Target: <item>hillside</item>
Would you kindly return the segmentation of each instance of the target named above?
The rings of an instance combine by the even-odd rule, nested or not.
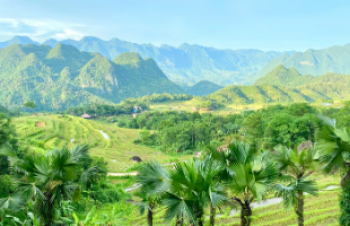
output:
[[[218,90],[223,88],[223,87],[209,81],[203,80],[194,85],[185,89],[189,94],[196,96],[205,96],[215,92]]]
[[[158,65],[168,78],[177,83],[183,85],[192,85],[204,79],[222,85],[241,83],[250,78],[260,71],[269,61],[284,54],[290,54],[294,52],[273,52],[275,51],[264,52],[259,50],[251,49],[234,50],[226,49],[218,49],[196,45],[184,44],[178,47],[174,47],[167,45],[155,46],[151,44],[138,44],[125,41],[115,38],[108,41],[105,41],[95,37],[85,37],[78,41],[69,39],[60,41],[52,39],[45,41],[43,44],[53,47],[60,43],[75,46],[79,51],[93,52],[97,52],[111,60],[115,59],[116,57],[125,52],[136,52],[143,58],[150,57],[155,60]],[[18,40],[17,44],[27,44]],[[6,47],[6,42],[4,42],[3,47]]]
[[[321,76],[301,75],[296,69],[292,68],[286,69],[283,65],[279,65],[273,70],[265,76],[259,79],[255,83],[255,85],[278,85],[293,88],[305,96],[312,99],[333,99],[335,100],[350,99],[350,89],[348,88],[350,85],[350,76],[348,75],[333,73],[328,73]]]
[[[292,68],[286,69],[283,65],[279,65],[266,75],[255,82],[254,85],[265,85],[263,84],[277,85],[291,87],[295,87],[309,83],[313,78],[313,77],[309,75],[305,75],[305,76],[301,75],[296,69]]]
[[[350,74],[350,68],[348,67],[348,63],[350,60],[350,44],[342,46],[334,46],[324,49],[316,50],[310,49],[304,52],[297,52],[291,55],[286,54],[275,58],[265,65],[263,69],[253,77],[250,81],[253,82],[258,79],[264,76],[274,69],[277,66],[281,64],[287,68],[294,67],[301,75],[309,74],[313,76],[326,74],[327,73],[331,73]]]
[[[313,102],[315,97],[316,96],[307,97],[302,94],[296,90],[289,88],[281,86],[267,85],[262,85],[260,86],[232,86],[226,87],[212,94],[207,96],[210,99],[217,102],[225,104],[253,104],[276,103],[281,103],[304,102]]]
[[[24,46],[20,45],[11,45],[0,51],[0,82],[1,86],[0,99],[0,103],[9,109],[20,107],[27,101],[35,101],[37,106],[35,110],[64,110],[72,106],[82,106],[89,103],[117,103],[129,97],[137,97],[155,93],[161,93],[180,94],[185,92],[180,87],[176,85],[168,79],[153,60],[149,58],[144,60],[135,53],[125,53],[121,55],[112,62],[107,58],[97,53],[82,52],[72,46],[62,44],[58,44],[53,48],[46,45],[37,45],[29,44]]]
[[[88,144],[90,148],[90,155],[104,157],[108,164],[109,172],[125,172],[131,166],[136,163],[129,159],[135,155],[140,156],[142,160],[152,159],[156,158],[162,162],[168,160],[168,156],[152,148],[146,147],[140,147],[132,142],[137,139],[139,131],[129,129],[119,128],[112,124],[106,124],[91,120],[87,120],[77,117],[71,116],[45,115],[41,115],[35,116],[19,117],[13,118],[13,124],[15,125],[18,136],[20,146],[26,146],[29,150],[34,152],[43,153],[54,147],[73,147],[78,144]],[[43,122],[45,127],[36,128],[35,122]],[[107,135],[108,139],[100,132],[102,131]],[[25,135],[27,138],[27,142],[25,142]]]

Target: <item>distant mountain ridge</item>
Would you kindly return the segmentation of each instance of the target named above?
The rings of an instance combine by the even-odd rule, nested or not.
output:
[[[116,57],[125,52],[136,52],[143,58],[150,57],[156,61],[156,62],[169,79],[181,85],[193,85],[202,80],[207,80],[224,86],[232,84],[241,84],[248,80],[257,73],[271,60],[284,54],[290,54],[294,51],[286,52],[279,52],[271,51],[267,52],[251,49],[234,50],[226,49],[222,50],[209,47],[205,47],[197,45],[184,44],[178,47],[174,47],[167,45],[163,45],[159,47],[149,44],[137,44],[120,40],[116,38],[106,41],[100,39],[95,37],[85,37],[78,41],[69,39],[60,41],[52,39],[47,40],[43,44],[53,47],[58,43],[75,46],[79,51],[93,52],[97,52],[112,60]],[[20,42],[15,44],[24,44]]]
[[[310,49],[304,52],[297,52],[291,55],[283,55],[275,58],[266,64],[264,68],[252,78],[252,82],[266,75],[267,74],[279,65],[283,65],[287,68],[294,68],[302,75],[308,74],[313,76],[322,75],[329,73],[350,74],[350,69],[349,65],[350,61],[350,43],[342,46],[334,46],[324,49],[316,50]]]
[[[297,91],[302,94],[306,97],[307,96],[309,100],[313,99],[312,102],[318,99],[324,99],[343,100],[350,99],[350,75],[341,74],[335,73],[327,73],[320,76],[302,75],[294,68],[286,69],[283,65],[279,65],[265,76],[257,80],[253,85],[261,86],[265,85],[280,86],[284,86],[292,89]]]
[[[0,104],[8,108],[22,107],[24,102],[29,101],[35,101],[38,110],[64,110],[73,106],[80,106],[93,103],[117,103],[129,97],[138,97],[155,93],[160,93],[181,94],[186,92],[184,90],[169,80],[159,68],[154,60],[150,58],[143,59],[136,53],[124,53],[118,56],[113,62],[100,54],[96,53],[82,52],[72,46],[58,43],[53,49],[47,45],[12,45],[0,50]]]

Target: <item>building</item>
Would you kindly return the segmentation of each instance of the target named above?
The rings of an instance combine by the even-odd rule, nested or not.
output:
[[[81,117],[81,118],[88,119],[92,118],[92,116],[88,114],[84,113]]]

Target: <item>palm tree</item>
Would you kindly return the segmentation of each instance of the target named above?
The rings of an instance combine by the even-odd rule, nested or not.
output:
[[[71,150],[65,148],[59,149],[55,149],[43,156],[26,155],[23,159],[18,158],[15,150],[8,145],[0,150],[0,154],[8,156],[12,170],[11,172],[16,181],[17,187],[15,194],[25,203],[31,200],[34,202],[34,213],[36,216],[40,216],[42,225],[52,225],[57,212],[61,213],[61,204],[63,200],[73,200],[74,198],[79,196],[80,190],[77,182],[79,174],[81,174],[82,170],[81,162],[87,155],[88,146],[77,147]],[[0,199],[0,205],[5,203]]]
[[[246,144],[242,141],[233,140],[228,146],[227,150],[219,152],[212,148],[208,148],[209,153],[211,153],[211,157],[219,161],[223,167],[221,172],[222,178],[228,182],[228,186],[235,196],[231,199],[235,202],[239,204],[241,208],[241,226],[249,226],[251,223],[252,210],[251,203],[255,200],[259,201],[262,200],[264,194],[271,189],[277,179],[278,172],[274,164],[269,161],[265,154],[257,155],[255,148],[251,148],[250,145]]]
[[[340,169],[345,169],[347,172],[341,180],[341,185],[344,189],[350,182],[350,130],[344,128],[340,129],[336,128],[336,121],[322,116],[320,116],[323,122],[322,128],[318,131],[316,135],[316,139],[315,148],[320,161],[323,165],[323,169],[326,173],[330,173]]]
[[[203,217],[205,207],[211,207],[210,216],[210,225],[215,225],[215,208],[216,208],[228,200],[224,191],[224,187],[217,178],[222,169],[218,163],[212,159],[207,157],[203,160],[197,159],[177,164],[171,172],[170,177],[172,181],[172,185],[170,191],[171,195],[168,195],[164,201],[167,207],[166,218],[172,219],[175,216],[183,216],[182,212],[177,212],[175,207],[177,207],[176,203],[180,204],[181,202],[185,209],[192,205],[193,213],[186,212],[192,222],[202,226],[203,224]],[[195,219],[191,219],[192,216]]]
[[[147,162],[141,166],[137,180],[141,185],[141,191],[148,193],[150,195],[156,195],[161,198],[161,202],[166,208],[165,219],[169,221],[176,218],[176,225],[183,225],[185,219],[194,224],[201,226],[203,225],[203,218],[204,210],[207,206],[211,206],[211,225],[214,225],[215,212],[215,208],[227,201],[222,184],[217,179],[218,174],[223,169],[210,158],[202,160],[191,160],[187,162],[179,163],[175,165],[174,169],[167,170],[157,162]]]
[[[315,147],[320,161],[323,166],[322,169],[327,173],[332,173],[336,171],[343,170],[347,171],[342,178],[340,183],[342,188],[342,192],[340,204],[341,209],[340,220],[341,225],[350,225],[350,209],[348,204],[349,202],[349,198],[348,194],[350,190],[350,132],[349,128],[344,128],[340,129],[336,128],[336,121],[322,116],[319,117],[323,120],[323,125],[316,135],[316,142]]]
[[[298,226],[304,226],[304,194],[307,193],[314,195],[317,195],[317,187],[315,182],[307,179],[307,177],[315,171],[316,167],[316,163],[314,159],[314,149],[309,150],[305,149],[299,152],[295,150],[282,146],[278,146],[276,149],[276,153],[272,155],[273,160],[277,163],[278,168],[281,173],[282,178],[290,183],[286,186],[281,184],[276,185],[277,195],[283,197],[283,202],[286,208],[287,207],[293,206],[298,217]]]
[[[147,217],[149,226],[153,226],[153,209],[155,205],[153,200],[160,200],[154,197],[160,197],[164,192],[168,190],[169,186],[170,180],[167,170],[160,164],[156,160],[151,162],[147,162],[140,165],[139,174],[135,178],[137,182],[141,184],[140,191],[140,196],[142,196],[146,203],[147,208],[148,212]]]

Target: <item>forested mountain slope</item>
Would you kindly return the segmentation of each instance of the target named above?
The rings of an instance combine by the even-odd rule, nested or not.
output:
[[[330,100],[350,100],[350,76],[348,75],[332,73],[328,73],[321,76],[301,75],[296,69],[292,68],[286,69],[283,65],[279,65],[265,76],[256,81],[254,86],[230,86],[220,90],[208,96],[209,99],[223,103],[249,104],[258,103],[269,103],[312,102]]]
[[[190,87],[186,87],[185,90],[190,94],[196,96],[203,96],[208,95],[217,91],[218,90],[223,88],[223,87],[211,82],[206,80],[203,80]]]
[[[277,66],[281,64],[288,68],[294,67],[300,74],[304,75],[309,74],[313,76],[326,74],[327,73],[333,73],[350,74],[350,69],[349,65],[350,59],[350,44],[342,46],[334,46],[324,49],[316,50],[310,49],[304,52],[297,52],[291,55],[284,55],[275,58],[268,63],[266,65],[257,75],[252,78],[252,82],[253,81],[264,76],[274,69]]]
[[[24,46],[20,45],[12,45],[5,48],[0,51],[0,82],[1,86],[0,97],[0,103],[8,108],[12,108],[21,107],[25,101],[35,101],[38,110],[63,110],[73,106],[81,106],[90,103],[116,103],[128,97],[136,97],[156,93],[162,93],[179,94],[184,92],[180,87],[176,85],[168,79],[153,60],[149,58],[144,60],[135,53],[125,53],[121,55],[112,62],[107,58],[97,53],[82,52],[72,46],[62,44],[58,44],[53,48],[46,45],[37,45],[29,44]]]
[[[95,37],[85,37],[78,41],[69,39],[60,41],[52,39],[46,41],[42,43],[53,47],[60,43],[75,46],[79,51],[97,52],[112,60],[124,52],[136,52],[143,58],[150,57],[156,61],[156,62],[169,79],[179,84],[186,85],[193,85],[202,80],[208,80],[216,83],[220,85],[227,85],[241,83],[259,72],[269,61],[286,53],[290,54],[294,52],[279,52],[271,51],[265,52],[252,49],[233,50],[227,49],[218,49],[196,45],[184,44],[178,47],[174,47],[167,45],[163,45],[159,47],[151,44],[138,44],[125,41],[115,38],[108,41],[105,41]],[[16,44],[23,44],[19,39]],[[6,42],[4,42],[2,47],[6,47]]]
[[[321,95],[326,99],[350,99],[350,75],[341,74],[333,73],[327,73],[321,76],[301,75],[296,69],[292,68],[286,69],[284,66],[280,65],[273,70],[265,76],[256,81],[254,85],[280,85],[292,88],[296,88],[299,92],[307,96],[313,96],[317,93]]]

